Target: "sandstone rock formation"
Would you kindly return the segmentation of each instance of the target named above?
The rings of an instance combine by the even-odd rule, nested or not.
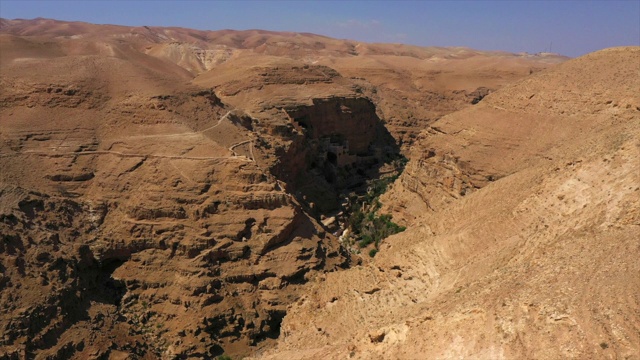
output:
[[[1,202],[2,206],[2,354],[9,357],[99,357],[124,352],[150,358],[173,355],[210,357],[224,352],[239,353],[276,335],[286,307],[313,271],[327,271],[346,266],[349,258],[315,220],[306,215],[297,200],[278,185],[272,175],[235,146],[253,138],[242,112],[227,107],[212,91],[188,85],[181,69],[146,56],[145,62],[129,58],[140,55],[133,53],[120,57],[70,54],[42,59],[3,59],[2,86]],[[46,48],[53,45],[9,37],[3,55],[27,45]]]
[[[607,49],[578,58],[508,86],[486,97],[477,106],[443,117],[422,133],[414,146],[408,167],[384,200],[389,209],[409,226],[407,231],[387,239],[372,263],[319,277],[286,313],[277,349],[259,358],[317,359],[322,358],[387,359],[470,358],[478,359],[563,358],[589,359],[616,358],[637,359],[640,353],[639,310],[640,256],[640,101],[640,47]]]
[[[272,346],[289,305],[299,300],[306,283],[321,274],[352,266],[352,257],[319,220],[339,209],[340,193],[355,188],[384,171],[383,166],[407,147],[418,131],[446,113],[473,105],[494,89],[565,59],[557,56],[528,56],[461,49],[362,44],[307,34],[226,31],[209,32],[175,28],[127,27],[53,21],[55,20],[0,20],[0,358],[210,358],[224,353],[241,356]],[[404,200],[391,208],[408,222],[401,207],[419,206]],[[478,176],[474,171],[460,178]]]

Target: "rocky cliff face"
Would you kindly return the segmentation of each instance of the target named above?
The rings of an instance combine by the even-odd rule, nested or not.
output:
[[[310,35],[259,32],[201,32],[184,29],[133,28],[40,20],[0,20],[0,254],[0,358],[210,358],[224,353],[241,356],[271,347],[290,305],[298,301],[307,284],[323,274],[351,266],[351,257],[318,219],[336,210],[343,191],[350,191],[392,169],[384,166],[400,151],[396,141],[414,137],[420,127],[453,110],[470,105],[485,94],[481,87],[497,88],[529,71],[563,59],[524,58],[481,52],[359,44]],[[446,159],[453,165],[451,195],[482,185],[448,149],[436,148],[433,159]],[[517,71],[488,75],[485,61]],[[431,65],[449,63],[453,75]],[[392,210],[401,215],[402,201]],[[451,87],[439,86],[454,78]],[[457,169],[466,174],[459,182]]]
[[[601,60],[589,61],[595,54],[575,60],[594,74],[584,79],[574,75],[577,70],[570,67],[567,71],[575,77],[565,82],[558,81],[559,75],[553,72],[542,73],[510,86],[503,91],[489,95],[479,104],[433,124],[420,135],[410,156],[412,160],[393,192],[388,195],[390,207],[395,207],[397,217],[409,220],[415,219],[415,209],[425,212],[441,211],[449,204],[478,189],[529,166],[541,159],[554,160],[547,152],[557,148],[568,136],[580,137],[589,132],[578,124],[590,129],[596,127],[590,117],[610,115],[615,121],[633,121],[637,105],[627,89],[615,90],[608,75],[612,69],[602,70]],[[628,60],[632,50],[618,52],[619,60],[607,52],[600,54],[609,54],[617,66],[629,67]],[[631,70],[623,68],[618,76],[626,75],[633,78]],[[568,117],[568,125],[553,117]],[[518,113],[512,117],[504,116],[504,112]],[[465,127],[461,126],[463,118]]]
[[[398,150],[392,138],[376,114],[375,107],[367,98],[352,97],[346,98],[313,99],[313,104],[284,109],[295,133],[299,134],[295,141],[300,142],[304,151],[295,150],[282,157],[278,167],[274,167],[274,174],[283,173],[295,180],[291,183],[293,189],[301,192],[308,202],[317,205],[319,212],[325,214],[337,210],[341,199],[339,193],[351,191],[365,183],[367,179],[378,177],[376,172],[384,163],[398,154]]]
[[[71,56],[3,64],[2,120],[1,224],[2,316],[2,356],[13,358],[49,357],[53,358],[117,356],[126,352],[137,357],[213,357],[224,352],[242,354],[253,346],[263,346],[278,336],[280,323],[302,285],[316,273],[347,267],[348,257],[330,234],[305,213],[300,203],[252,160],[250,148],[240,149],[252,140],[251,121],[240,112],[226,107],[211,91],[184,85],[162,93],[167,84],[164,72],[154,72],[134,89],[118,90],[121,78],[108,78],[116,64],[125,75],[140,78],[138,64],[125,59],[104,60]],[[66,78],[43,83],[51,66],[65,71]]]
[[[294,60],[279,59],[272,60],[269,67],[255,67],[248,64],[225,64],[218,69],[226,71],[204,73],[193,81],[197,84],[213,88],[225,102],[241,108],[255,119],[253,126],[258,137],[254,143],[254,155],[261,166],[268,169],[303,203],[309,206],[313,213],[319,216],[337,212],[345,193],[363,185],[369,179],[379,177],[379,169],[399,154],[399,147],[378,116],[375,104],[358,92],[358,86],[326,66],[306,65]]]
[[[107,354],[112,350],[135,349],[136,354],[152,356],[171,355],[212,356],[223,350],[242,349],[268,338],[276,338],[287,304],[295,298],[296,290],[312,272],[345,266],[345,257],[321,228],[303,214],[299,206],[289,195],[276,191],[255,173],[257,181],[244,183],[256,191],[248,195],[233,188],[219,187],[202,178],[202,186],[177,187],[173,196],[128,191],[120,192],[121,200],[106,196],[79,200],[57,195],[31,193],[19,188],[3,188],[2,198],[4,205],[2,228],[3,240],[3,347],[7,352],[29,357],[38,354],[72,354],[76,356]],[[90,341],[80,333],[97,331],[104,335]],[[210,186],[211,193],[201,189]]]
[[[375,259],[369,264],[318,278],[286,315],[277,349],[261,358],[319,359],[324,358],[382,359],[393,358],[635,358],[640,350],[637,288],[639,284],[638,246],[640,215],[639,189],[640,107],[636,94],[640,92],[637,75],[640,47],[607,49],[581,57],[536,75],[486,97],[477,106],[442,118],[420,135],[407,168],[384,200],[394,215],[409,224],[407,231],[387,239]]]
[[[301,106],[294,108],[284,109],[297,131],[301,132],[308,138],[312,140],[319,140],[333,137],[333,143],[344,146],[349,154],[365,156],[370,152],[370,148],[376,139],[376,131],[379,121],[375,113],[375,106],[365,98],[348,98],[344,99],[315,99],[312,106]]]

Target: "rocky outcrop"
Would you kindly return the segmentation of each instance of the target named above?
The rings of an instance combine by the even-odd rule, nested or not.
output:
[[[367,359],[408,358],[633,358],[639,352],[637,288],[640,284],[640,266],[637,262],[640,214],[639,182],[640,112],[632,95],[640,92],[636,73],[640,47],[606,49],[571,61],[493,93],[471,108],[442,118],[420,136],[406,169],[384,200],[397,218],[403,217],[409,225],[407,231],[388,238],[371,264],[319,277],[285,316],[277,349],[257,358],[289,358],[296,359],[343,358]]]
[[[375,141],[380,121],[375,112],[375,106],[368,100],[364,98],[346,98],[342,99],[313,99],[313,106],[301,106],[285,109],[286,113],[295,129],[309,139],[316,141],[329,138],[331,144],[338,146],[343,146],[348,154],[367,156],[371,151],[371,147]]]
[[[96,61],[91,76],[103,79],[97,85],[88,79],[86,58],[70,56],[46,61],[55,67],[67,69],[67,76],[79,85],[74,93],[41,90],[38,81],[50,68],[44,63],[34,68],[3,63],[2,82],[23,84],[3,91],[0,190],[0,309],[0,358],[77,358],[126,356],[137,358],[211,358],[225,353],[241,355],[274,342],[289,304],[296,300],[303,285],[316,274],[348,267],[349,257],[340,247],[336,239],[304,211],[304,207],[252,159],[252,146],[242,150],[242,144],[251,144],[254,136],[252,119],[241,111],[229,108],[209,89],[177,84],[167,92],[165,75],[178,84],[180,80],[148,69],[136,74],[137,88],[119,92],[119,73],[110,73],[114,60]],[[122,71],[139,72],[139,64],[127,62]],[[82,101],[61,101],[79,96]]]
[[[586,132],[578,124],[591,128],[595,126],[590,118],[609,115],[616,121],[633,121],[636,104],[624,91],[616,101],[610,96],[611,81],[600,68],[599,60],[592,64],[587,60],[594,55],[588,55],[573,63],[581,63],[595,73],[588,80],[579,78],[553,85],[544,85],[545,81],[554,84],[558,83],[555,72],[541,73],[508,87],[503,91],[488,95],[477,105],[448,116],[433,124],[420,135],[410,155],[412,160],[392,192],[387,195],[389,211],[394,211],[397,219],[410,222],[416,218],[416,213],[440,211],[449,204],[472,192],[528,166],[539,159],[554,160],[549,152],[563,142],[566,137]],[[569,121],[578,131],[569,126],[561,127],[557,118],[569,116]],[[615,63],[625,65],[626,58],[632,51],[623,52]],[[515,95],[510,94],[514,87],[518,90]],[[567,64],[571,73],[576,72]],[[576,89],[592,89],[587,92]],[[509,115],[512,111],[518,115]],[[614,52],[609,50],[602,53]]]
[[[252,125],[256,135],[253,145],[253,151],[258,163],[286,185],[287,189],[318,218],[338,210],[344,194],[364,185],[368,179],[380,177],[380,167],[398,156],[399,148],[379,117],[375,104],[361,94],[351,81],[342,77],[337,71],[326,66],[310,65],[288,59],[270,59],[268,67],[258,67],[243,60],[222,65],[218,70],[202,74],[193,81],[198,85],[212,87],[225,102],[240,107],[254,118]]]
[[[292,146],[273,170],[274,174],[292,179],[291,184],[293,191],[300,191],[309,203],[315,204],[320,212],[324,214],[337,210],[341,192],[352,191],[370,178],[376,177],[378,169],[386,162],[399,153],[394,141],[376,114],[375,107],[367,98],[344,98],[314,99],[313,105],[284,108],[288,120],[293,127],[295,136],[293,141],[301,144]]]

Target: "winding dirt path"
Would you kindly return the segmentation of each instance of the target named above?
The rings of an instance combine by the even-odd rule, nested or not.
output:
[[[230,110],[222,116],[215,125],[214,125],[202,130],[193,132],[194,131],[187,132],[167,134],[144,135],[140,135],[130,136],[126,139],[140,139],[144,138],[165,137],[176,137],[192,135],[201,134],[205,132],[213,129],[219,126],[234,110]]]
[[[233,149],[237,147],[248,143],[250,144],[250,149],[249,147],[251,157],[250,161],[255,161],[255,160],[252,149],[253,147],[253,139],[248,139],[250,140],[245,140],[237,143],[230,146],[228,150],[232,152],[233,156],[239,156]]]
[[[255,157],[253,151],[253,144],[254,138],[245,140],[232,145],[227,149],[233,154],[229,156],[211,157],[200,157],[176,155],[143,154],[139,153],[126,153],[118,151],[108,150],[93,150],[73,152],[66,152],[52,153],[43,151],[31,150],[20,151],[15,153],[6,154],[0,154],[0,157],[6,157],[24,155],[26,154],[49,157],[71,157],[89,155],[113,155],[125,158],[139,157],[144,158],[157,158],[170,159],[193,160],[221,160],[234,159],[247,162],[255,162]],[[222,116],[215,125],[196,132],[188,132],[168,134],[144,135],[130,136],[125,139],[135,139],[165,137],[178,137],[201,134],[207,131],[214,129],[222,124],[234,110],[230,110]],[[251,159],[243,155],[239,155],[233,150],[237,147],[248,143],[250,144],[249,150]],[[54,148],[57,149],[65,145],[61,145]]]
[[[6,157],[29,154],[50,157],[66,157],[88,155],[114,155],[122,157],[132,157],[155,158],[177,159],[192,160],[212,160],[233,159],[237,159],[249,162],[253,161],[245,156],[234,156],[212,157],[198,157],[174,155],[141,154],[137,153],[124,153],[116,151],[102,150],[93,151],[71,152],[60,153],[52,154],[47,152],[27,150],[27,151],[8,154],[0,154],[0,157]]]

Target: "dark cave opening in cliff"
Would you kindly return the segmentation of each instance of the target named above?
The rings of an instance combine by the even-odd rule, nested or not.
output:
[[[313,99],[313,105],[296,106],[284,109],[294,133],[292,150],[274,171],[274,175],[287,182],[288,187],[305,206],[309,214],[320,220],[335,217],[336,224],[344,222],[348,209],[344,205],[350,198],[365,195],[370,182],[398,173],[398,168],[393,166],[396,160],[402,157],[399,146],[377,114],[375,105],[367,98],[346,98],[334,97],[323,99]],[[340,229],[330,228],[332,234]]]
[[[338,165],[338,158],[337,154],[334,153],[329,151],[328,153],[327,151],[327,158],[328,162],[336,166]]]
[[[92,296],[95,301],[120,306],[121,301],[126,292],[126,285],[121,281],[113,278],[113,274],[117,268],[124,264],[125,260],[117,258],[111,258],[103,261],[95,271],[93,279],[87,279],[89,283],[89,286],[93,287]]]

